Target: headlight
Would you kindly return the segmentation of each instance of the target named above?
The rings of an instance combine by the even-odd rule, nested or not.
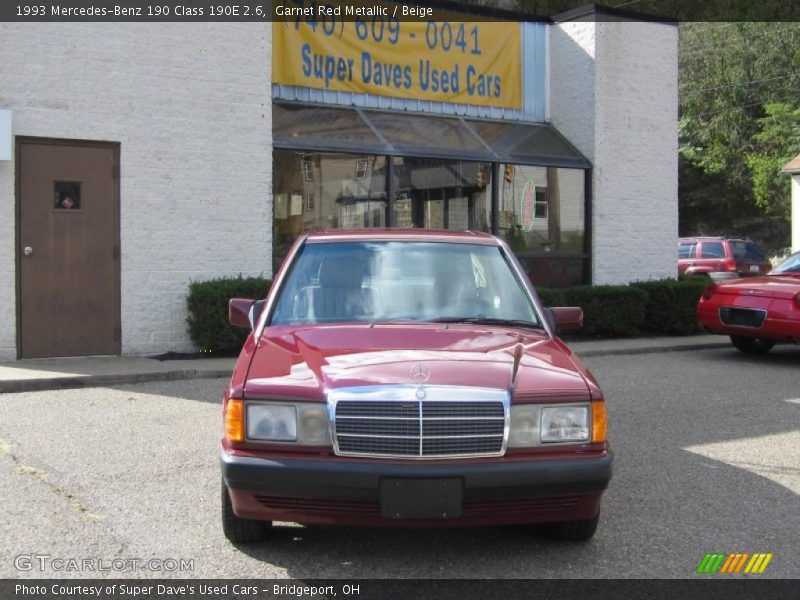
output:
[[[565,406],[563,407],[546,407],[542,409],[540,425],[540,438],[542,443],[557,442],[576,442],[589,440],[588,407],[584,406]]]
[[[247,402],[246,407],[246,427],[248,439],[263,441],[290,442],[306,445],[330,445],[326,405],[320,404],[279,404],[263,402]]]
[[[248,403],[246,417],[247,437],[253,439],[275,441],[296,441],[296,406],[265,404],[254,404]]]
[[[541,409],[540,405],[531,404],[529,405],[520,405],[511,407],[510,427],[508,447],[527,447],[539,445],[539,416]]]
[[[308,445],[331,445],[328,423],[328,414],[326,405],[314,404],[298,404],[298,443]]]
[[[560,406],[533,404],[512,405],[510,412],[508,448],[534,447],[549,443],[575,443],[588,442],[590,438],[590,419],[595,418],[594,412],[590,418],[588,404],[577,405],[573,404]],[[605,441],[605,413],[595,415],[598,422],[598,442]]]

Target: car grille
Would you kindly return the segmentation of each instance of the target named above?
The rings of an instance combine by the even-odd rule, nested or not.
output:
[[[462,508],[462,517],[474,518],[493,517],[499,513],[537,515],[568,510],[578,505],[584,497],[578,495],[532,498],[516,498],[489,500],[465,499]],[[381,517],[380,503],[376,500],[327,498],[298,498],[256,494],[255,498],[262,506],[273,511],[295,512],[306,512],[324,515],[356,514],[371,517]]]
[[[416,389],[401,388],[393,395],[401,397],[378,400],[337,398],[334,403],[335,447],[337,454],[346,455],[419,458],[447,458],[467,456],[498,456],[503,454],[505,448],[508,405],[506,392],[495,390],[483,390],[478,399],[460,400],[458,394],[470,395],[470,388],[426,388],[423,400],[415,397]],[[442,399],[453,395],[455,399]]]
[[[766,315],[766,311],[758,309],[750,309],[726,307],[719,308],[720,319],[724,324],[729,325],[745,327],[760,328]]]

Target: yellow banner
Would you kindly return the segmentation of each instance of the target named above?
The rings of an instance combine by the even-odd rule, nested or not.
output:
[[[402,12],[409,7],[392,4],[363,6],[361,15],[347,15],[345,11],[358,11],[357,5],[326,6],[313,4],[299,8],[295,5],[282,6],[275,3],[276,19],[273,23],[273,82],[312,88],[404,98],[517,109],[522,107],[521,72],[521,24],[517,22],[473,22],[440,20],[440,14],[412,21]]]

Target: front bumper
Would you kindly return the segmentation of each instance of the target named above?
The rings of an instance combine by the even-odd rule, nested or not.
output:
[[[327,523],[381,526],[423,526],[486,525],[575,520],[593,517],[598,513],[601,496],[611,478],[613,458],[610,453],[589,457],[564,459],[506,460],[466,463],[460,460],[447,463],[425,464],[390,463],[385,461],[362,461],[280,458],[260,458],[233,455],[223,450],[221,454],[222,475],[229,490],[235,514],[243,518],[306,523]],[[458,487],[458,500],[448,499],[448,506],[458,505],[459,510],[443,515],[420,517],[417,504],[426,505],[431,498],[392,499],[393,506],[402,505],[396,518],[387,514],[385,490],[387,482],[429,482],[435,491],[437,482],[450,482]]]

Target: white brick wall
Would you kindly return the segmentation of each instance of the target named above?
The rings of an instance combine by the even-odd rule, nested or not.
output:
[[[678,234],[677,49],[677,27],[665,23],[617,22],[566,22],[553,27],[550,35],[551,115],[553,124],[593,162],[593,284],[605,284],[677,276],[675,248]]]
[[[271,274],[271,217],[272,156],[270,64],[271,30],[269,24],[184,24],[4,24],[0,26],[0,108],[12,110],[14,135],[112,141],[121,143],[121,281],[122,353],[143,354],[192,349],[186,330],[185,297],[189,280],[204,280],[219,276]],[[0,358],[16,357],[15,234],[14,162],[0,162]]]
[[[792,174],[791,193],[791,247],[793,252],[800,252],[800,174]]]

